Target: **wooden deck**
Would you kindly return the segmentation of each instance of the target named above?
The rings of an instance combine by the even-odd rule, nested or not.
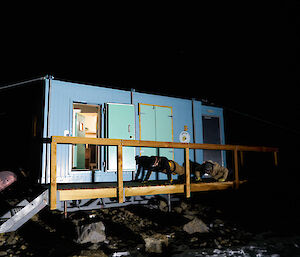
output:
[[[239,169],[238,152],[250,151],[265,152],[269,152],[273,153],[275,166],[278,162],[277,154],[278,148],[259,146],[226,145],[210,144],[181,143],[169,142],[146,141],[136,140],[125,140],[119,139],[97,138],[71,137],[54,136],[51,139],[51,153],[50,160],[51,164],[50,179],[50,209],[53,210],[57,208],[57,200],[61,201],[98,198],[116,197],[119,203],[123,203],[126,196],[150,195],[165,194],[184,193],[187,198],[191,197],[191,192],[215,190],[222,190],[232,188],[238,189],[242,181],[239,180]],[[177,148],[184,149],[184,154],[185,160],[189,160],[189,153],[190,149],[199,149],[224,150],[233,151],[234,161],[234,181],[230,182],[200,183],[191,183],[191,176],[190,172],[189,161],[185,162],[185,177],[184,182],[180,184],[164,185],[160,184],[156,185],[149,184],[140,186],[129,184],[123,181],[123,152],[122,150],[124,146],[139,147]],[[59,188],[56,180],[57,144],[89,144],[109,146],[117,146],[117,182],[111,187],[99,187],[68,189]]]
[[[86,183],[88,184],[62,184],[58,185],[59,199],[60,201],[75,200],[85,199],[106,198],[106,197],[111,198],[117,197],[117,183],[98,183],[92,184]],[[149,181],[146,185],[141,183],[135,182],[124,182],[123,195],[124,197],[137,196],[151,195],[166,194],[181,194],[185,193],[185,185],[177,183],[175,184],[166,184],[161,181]],[[218,190],[223,190],[227,189],[234,188],[234,181],[230,181],[226,182],[211,182],[207,183],[203,182],[191,183],[191,192],[209,191]],[[247,182],[245,181],[240,181],[240,184]]]

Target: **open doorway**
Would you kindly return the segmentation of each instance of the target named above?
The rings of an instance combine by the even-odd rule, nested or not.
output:
[[[73,103],[73,136],[80,137],[99,138],[101,134],[100,132],[101,110],[101,105],[93,105],[78,103]],[[100,168],[100,147],[95,145],[84,144],[73,145],[72,168],[74,170],[91,170]]]

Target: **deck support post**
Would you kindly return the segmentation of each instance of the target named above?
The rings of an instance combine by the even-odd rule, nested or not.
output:
[[[235,147],[234,152],[234,163],[235,179],[235,189],[238,189],[239,187],[239,175],[238,160],[238,149],[239,148]]]
[[[51,142],[51,154],[50,158],[51,162],[50,169],[50,210],[55,210],[57,207],[57,190],[56,171],[57,153],[57,143],[54,137]]]
[[[118,158],[117,178],[118,188],[118,192],[117,194],[119,204],[124,202],[123,182],[123,178],[122,161],[123,157],[122,152],[122,146],[121,144],[117,146]]]
[[[185,187],[186,191],[186,197],[189,198],[190,198],[191,194],[191,190],[190,177],[190,170],[189,153],[189,148],[185,148],[185,173],[186,189]]]
[[[67,201],[64,201],[64,218],[67,219]]]
[[[171,212],[171,197],[170,192],[167,196],[168,204],[168,212]]]

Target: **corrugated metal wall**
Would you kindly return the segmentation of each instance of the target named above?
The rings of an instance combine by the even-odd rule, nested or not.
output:
[[[130,104],[132,102],[135,106],[135,113],[136,139],[140,138],[140,129],[138,107],[139,103],[168,106],[172,107],[173,117],[173,134],[174,142],[179,142],[179,134],[186,128],[190,135],[192,143],[194,137],[196,143],[203,143],[202,126],[202,113],[203,107],[200,101],[195,101],[171,97],[134,92],[99,87],[60,81],[55,80],[51,80],[50,97],[50,103],[49,136],[62,136],[68,132],[72,136],[72,115],[74,102],[91,104],[104,106],[105,103],[115,103]],[[67,145],[59,145],[57,151],[57,180],[59,183],[78,182],[92,182],[92,175],[91,171],[72,171],[72,160],[71,162],[72,147]],[[116,181],[116,172],[104,172],[103,165],[96,173],[95,181]],[[49,177],[50,165],[49,159],[44,153],[43,160],[43,166],[46,170],[41,181],[50,181]],[[176,149],[174,154],[176,163],[182,164],[184,160],[183,149]],[[202,150],[196,150],[197,162],[202,162]],[[124,180],[132,180],[132,172],[124,172]],[[104,137],[104,117],[102,113],[101,125],[102,124],[101,136]],[[47,125],[45,123],[44,137],[47,137]],[[189,158],[194,159],[194,151],[191,150]],[[101,160],[104,161],[104,151],[101,151]],[[46,80],[46,85],[49,85],[49,80]],[[139,155],[139,148],[135,151]],[[193,113],[195,122],[193,126]],[[47,93],[50,87],[46,87]],[[196,129],[194,135],[193,127]],[[48,119],[44,118],[46,123]]]

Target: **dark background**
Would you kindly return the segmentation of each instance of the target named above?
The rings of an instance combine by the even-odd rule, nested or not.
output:
[[[286,136],[299,133],[298,125],[300,117],[297,113],[300,106],[298,99],[299,74],[298,51],[299,35],[297,31],[299,4],[295,2],[275,1],[265,2],[239,3],[226,4],[214,3],[195,6],[191,5],[129,6],[117,6],[113,8],[94,7],[68,9],[62,6],[58,8],[40,9],[33,13],[15,9],[9,19],[3,18],[1,37],[1,67],[0,85],[5,85],[50,74],[56,78],[84,83],[136,90],[190,98],[205,99],[210,103],[219,106],[226,107],[226,116],[235,121],[239,119],[237,130],[231,128],[226,141],[233,143],[279,145],[287,143]],[[262,121],[259,126],[252,120],[253,116]],[[243,119],[237,112],[249,114]],[[275,131],[275,135],[269,133],[275,127],[279,129]],[[263,133],[260,128],[266,129],[268,133]],[[226,126],[232,126],[231,120]]]
[[[32,14],[21,10],[12,9],[9,18],[2,21],[0,85],[6,85],[50,74],[59,79],[125,89],[133,88],[139,91],[197,99],[224,108],[226,143],[231,144],[275,146],[280,148],[279,157],[280,167],[266,169],[261,159],[253,160],[251,168],[257,182],[247,188],[246,193],[239,200],[244,203],[253,198],[259,203],[252,208],[263,208],[269,218],[271,210],[283,220],[286,215],[293,214],[293,221],[299,222],[297,203],[299,196],[299,149],[300,125],[299,76],[299,34],[297,30],[299,23],[299,2],[265,1],[224,4],[213,2],[195,6],[186,4],[157,6],[115,6],[109,9],[99,6],[68,8],[63,7],[38,9]]]

